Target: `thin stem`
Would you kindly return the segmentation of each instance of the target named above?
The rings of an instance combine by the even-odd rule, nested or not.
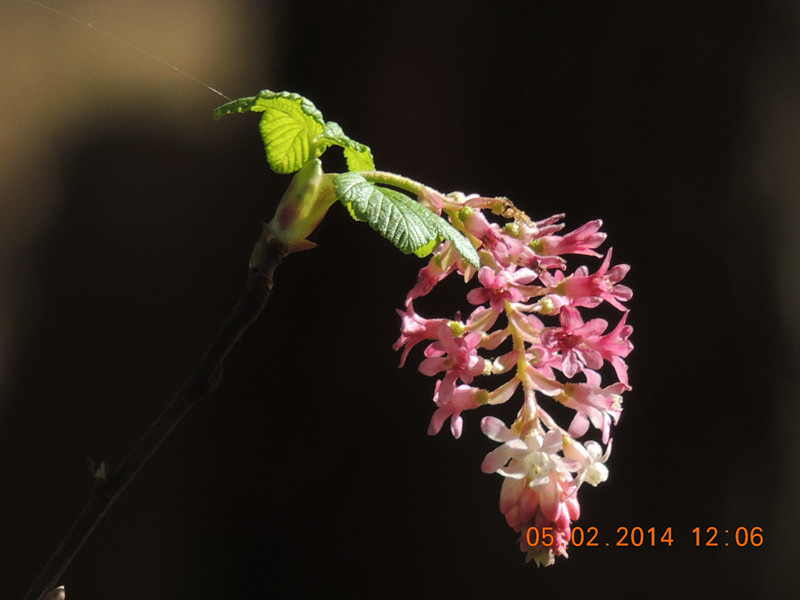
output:
[[[407,177],[394,173],[382,171],[367,171],[358,173],[368,181],[375,183],[390,185],[417,195],[424,189],[430,189],[440,195],[444,195],[432,188]]]
[[[119,466],[93,493],[84,509],[25,596],[23,600],[42,600],[54,587],[75,556],[108,509],[185,415],[198,401],[214,392],[221,378],[223,361],[247,329],[262,312],[272,293],[274,271],[288,252],[287,247],[273,236],[267,225],[254,250],[245,289],[230,315],[182,388],[172,399]]]

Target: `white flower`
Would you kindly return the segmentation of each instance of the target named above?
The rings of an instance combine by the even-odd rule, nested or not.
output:
[[[601,445],[594,441],[587,441],[584,445],[568,436],[564,436],[562,444],[564,456],[580,464],[580,470],[574,481],[578,487],[584,481],[595,487],[608,479],[609,473],[605,463],[611,453],[611,439],[604,453]]]
[[[482,420],[481,426],[485,435],[494,441],[505,443],[487,454],[482,464],[482,470],[487,473],[495,472],[513,479],[528,479],[528,486],[536,489],[548,485],[551,471],[566,471],[560,453],[562,446],[562,434],[554,430],[549,431],[543,435],[539,430],[533,430],[523,438],[519,438],[498,419],[493,417],[487,417]]]

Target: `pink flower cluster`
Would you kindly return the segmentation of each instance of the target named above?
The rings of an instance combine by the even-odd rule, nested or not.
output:
[[[611,426],[620,419],[623,392],[630,389],[625,360],[632,348],[625,304],[633,292],[620,283],[630,268],[626,265],[612,266],[610,248],[595,273],[582,265],[570,273],[564,255],[602,256],[594,250],[606,239],[598,219],[562,236],[561,214],[535,223],[506,199],[451,194],[446,197],[427,189],[419,201],[447,219],[472,242],[482,260],[479,270],[466,262],[448,241],[439,246],[407,295],[402,316],[401,334],[394,347],[402,350],[401,367],[416,344],[427,343],[419,371],[437,378],[433,400],[437,407],[430,422],[429,434],[438,434],[449,417],[451,433],[457,438],[462,434],[464,412],[483,406],[507,403],[521,388],[522,406],[510,427],[491,415],[481,421],[482,432],[500,445],[485,457],[481,470],[504,476],[499,506],[509,525],[520,534],[520,549],[540,565],[552,565],[556,556],[567,555],[572,523],[580,514],[577,491],[584,482],[596,486],[608,478],[606,463],[611,449]],[[480,285],[467,293],[466,301],[475,308],[464,320],[458,312],[451,318],[426,318],[415,312],[414,301],[428,294],[438,283],[454,272]],[[586,318],[585,314],[606,302],[623,313],[613,328],[602,318]],[[545,409],[558,404],[576,411],[564,428]],[[526,533],[530,527],[539,528],[538,545],[530,547]],[[502,225],[489,220],[483,212],[489,210],[507,221]],[[592,428],[601,442],[585,438]],[[602,381],[613,374],[614,382]]]

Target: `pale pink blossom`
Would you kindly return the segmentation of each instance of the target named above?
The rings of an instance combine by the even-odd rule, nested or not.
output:
[[[558,454],[561,450],[562,436],[559,431],[551,430],[544,434],[535,429],[522,438],[514,435],[500,420],[493,417],[485,417],[481,424],[484,434],[494,441],[503,442],[501,446],[491,451],[485,458],[481,467],[483,471],[488,473],[495,472],[514,479],[527,479],[529,487],[542,488],[548,484],[551,471],[559,469],[561,465]]]
[[[602,433],[603,443],[607,443],[610,436],[610,424],[618,422],[622,409],[622,393],[629,388],[625,384],[618,382],[603,388],[596,384],[599,380],[599,375],[591,371],[585,371],[587,376],[592,383],[571,383],[565,384],[561,393],[556,396],[557,400],[568,407],[574,409],[576,413],[569,427],[569,433],[574,437],[581,437],[588,431],[590,423]]]

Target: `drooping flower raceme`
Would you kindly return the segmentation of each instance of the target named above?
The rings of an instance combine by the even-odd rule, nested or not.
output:
[[[626,265],[612,266],[610,248],[594,273],[584,264],[570,271],[566,255],[602,256],[595,251],[606,239],[598,219],[562,236],[562,214],[535,223],[506,199],[451,194],[444,196],[425,188],[419,201],[447,219],[471,241],[482,261],[478,269],[463,260],[448,241],[440,245],[420,272],[417,283],[407,295],[396,350],[402,349],[401,367],[416,344],[427,344],[418,370],[437,379],[433,399],[436,406],[428,432],[436,435],[449,418],[453,437],[461,437],[464,413],[482,406],[503,404],[521,395],[522,406],[510,427],[494,416],[483,417],[480,428],[488,438],[500,444],[485,457],[481,470],[503,476],[500,508],[510,526],[520,534],[520,549],[539,565],[552,565],[556,556],[566,556],[573,521],[579,517],[578,489],[585,483],[596,486],[609,478],[606,463],[611,450],[611,427],[620,419],[623,392],[630,389],[625,359],[632,349],[625,302],[633,296],[631,290],[620,283],[630,268]],[[478,284],[465,294],[472,312],[462,320],[461,313],[430,319],[417,313],[413,302],[431,292],[438,283],[453,273]],[[589,313],[605,303],[622,313],[614,325]],[[575,411],[569,422],[560,424],[547,410],[559,404]],[[504,225],[486,217],[488,211],[505,220]]]

